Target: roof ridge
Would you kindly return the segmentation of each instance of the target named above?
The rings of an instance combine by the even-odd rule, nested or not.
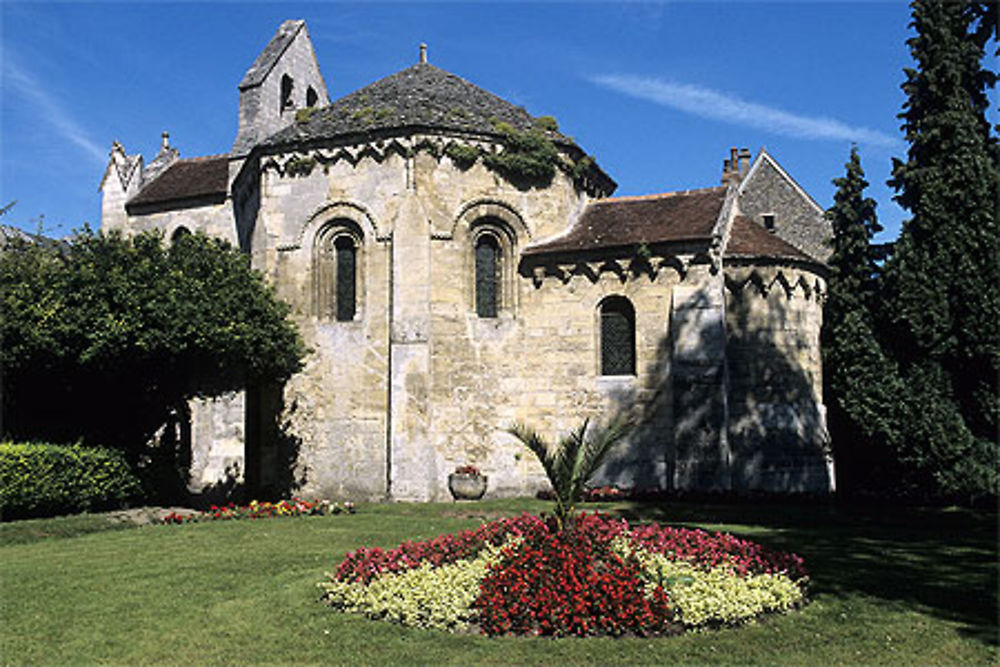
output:
[[[592,200],[589,204],[607,204],[638,201],[644,201],[662,199],[678,196],[682,196],[696,194],[702,194],[714,191],[719,191],[724,190],[727,186],[714,186],[710,187],[682,190],[642,195],[638,195],[615,197],[610,197]]]
[[[260,85],[276,64],[287,48],[305,25],[305,19],[288,19],[283,21],[274,35],[249,68],[238,86],[239,91]]]
[[[195,156],[187,158],[179,158],[169,165],[171,166],[180,162],[196,162],[227,158],[231,157],[229,153],[221,153],[219,154],[215,154],[203,156]]]

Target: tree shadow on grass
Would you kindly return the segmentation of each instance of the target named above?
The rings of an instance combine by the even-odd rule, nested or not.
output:
[[[993,646],[998,645],[998,578],[997,513],[993,511],[953,510],[937,508],[881,508],[828,503],[790,504],[755,500],[752,504],[698,504],[678,502],[637,503],[618,512],[631,521],[651,521],[690,528],[709,523],[735,524],[735,534],[741,525],[765,528],[767,532],[748,534],[748,538],[774,548],[801,554],[811,575],[814,593],[844,597],[859,593],[887,601],[904,603],[958,625],[961,633]]]

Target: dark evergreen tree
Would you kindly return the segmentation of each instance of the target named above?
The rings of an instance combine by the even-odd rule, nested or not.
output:
[[[871,243],[873,236],[882,229],[877,220],[875,201],[865,196],[867,185],[856,147],[852,148],[844,176],[833,180],[838,189],[834,196],[834,206],[827,211],[833,234],[823,332],[825,399],[829,409],[828,421],[837,464],[839,489],[850,495],[885,492],[887,483],[894,488],[902,473],[897,459],[899,428],[899,402],[903,389],[896,366],[884,353],[875,337],[873,311],[877,299],[878,253]]]
[[[988,21],[996,19],[995,5],[934,0],[913,0],[913,26],[917,34],[907,42],[918,67],[906,70],[904,111],[900,114],[909,148],[906,161],[895,160],[890,185],[897,189],[896,201],[911,213],[886,267],[886,302],[883,339],[900,367],[908,393],[900,453],[942,492],[974,493],[996,488],[997,434],[1000,405],[997,382],[1000,375],[1000,229],[997,206],[1000,183],[1000,152],[986,115],[989,91],[997,76],[982,65],[990,34]]]
[[[864,191],[868,186],[856,147],[852,147],[850,157],[845,166],[845,176],[832,180],[838,189],[834,196],[834,205],[827,213],[833,232],[833,247],[830,259],[829,298],[826,308],[826,315],[839,322],[849,311],[864,311],[870,313],[875,304],[877,281],[880,269],[877,263],[877,250],[871,245],[872,237],[883,229],[877,220],[875,200],[864,196]]]

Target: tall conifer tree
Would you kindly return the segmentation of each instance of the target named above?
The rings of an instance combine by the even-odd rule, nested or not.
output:
[[[839,488],[850,494],[885,490],[887,482],[894,488],[901,474],[897,458],[899,435],[899,399],[904,390],[895,365],[883,352],[875,337],[873,311],[877,299],[878,254],[871,244],[872,237],[883,229],[877,221],[875,200],[865,196],[866,182],[856,147],[852,147],[844,176],[833,181],[837,188],[833,206],[826,212],[833,231],[827,303],[824,310],[823,343],[825,365],[826,401],[829,408],[829,422],[837,467]]]
[[[863,194],[868,186],[856,147],[852,147],[849,159],[845,166],[845,176],[832,180],[838,189],[834,196],[834,205],[827,213],[833,232],[833,249],[829,262],[831,273],[829,284],[829,298],[826,310],[827,315],[839,320],[846,311],[863,310],[869,313],[874,304],[876,289],[876,277],[879,271],[875,249],[871,245],[872,237],[883,229],[877,219],[875,201]]]
[[[938,0],[913,0],[913,25],[917,34],[907,42],[917,67],[906,71],[904,112],[900,114],[909,148],[906,161],[895,160],[890,185],[897,189],[896,201],[910,213],[886,268],[887,288],[886,330],[884,338],[902,369],[910,396],[905,444],[913,461],[931,473],[944,490],[967,490],[988,482],[995,492],[998,415],[1000,411],[997,383],[1000,372],[1000,229],[997,208],[1000,174],[998,143],[986,118],[987,92],[995,83],[996,75],[981,64],[990,35],[988,21],[996,19],[996,5]]]

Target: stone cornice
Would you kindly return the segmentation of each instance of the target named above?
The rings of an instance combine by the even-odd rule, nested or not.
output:
[[[765,298],[779,288],[787,299],[799,297],[821,303],[825,302],[826,284],[824,279],[813,271],[799,267],[786,265],[766,267],[757,266],[727,267],[725,271],[725,286],[732,294],[754,294]]]
[[[343,138],[335,142],[329,140],[317,141],[306,141],[282,147],[280,152],[268,151],[258,148],[254,148],[254,154],[259,155],[261,172],[271,170],[283,176],[289,175],[289,164],[311,159],[324,170],[335,163],[345,161],[355,167],[366,157],[380,163],[394,154],[407,159],[419,152],[425,152],[440,161],[446,154],[448,147],[453,145],[478,149],[483,152],[496,154],[503,149],[503,143],[496,137],[437,132],[425,127],[422,131],[406,134],[379,136],[357,135]],[[574,173],[574,164],[585,157],[578,148],[559,145],[561,158],[558,165],[559,169],[573,179],[577,187],[593,197],[605,197],[615,189],[615,184],[594,162],[579,173]]]

